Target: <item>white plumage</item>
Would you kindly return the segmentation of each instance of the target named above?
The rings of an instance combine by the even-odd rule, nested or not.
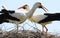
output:
[[[47,16],[45,15],[33,15],[29,20],[33,22],[37,22],[36,23],[40,21],[41,20],[45,19]]]

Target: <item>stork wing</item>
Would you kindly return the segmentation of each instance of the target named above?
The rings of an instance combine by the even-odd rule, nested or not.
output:
[[[29,20],[33,22],[38,22],[46,18],[48,16],[44,15],[36,15],[32,16]]]

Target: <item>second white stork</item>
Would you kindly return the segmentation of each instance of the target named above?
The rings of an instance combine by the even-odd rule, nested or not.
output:
[[[53,21],[60,21],[60,13],[56,13],[52,14],[48,13],[43,14],[45,15],[36,15],[31,17],[30,20],[31,21],[42,25],[42,30],[44,33],[44,26],[46,30],[46,34],[48,30],[46,26],[44,25],[49,24]]]

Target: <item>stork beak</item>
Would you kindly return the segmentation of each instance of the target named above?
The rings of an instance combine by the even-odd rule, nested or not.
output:
[[[24,7],[22,7],[17,8],[20,9]]]
[[[25,6],[21,6],[23,7],[19,7],[18,9],[22,9],[21,8],[25,9]]]
[[[48,9],[42,5],[39,7],[42,8],[46,13],[48,10]]]

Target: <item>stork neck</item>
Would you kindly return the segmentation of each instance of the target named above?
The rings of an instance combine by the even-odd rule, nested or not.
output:
[[[26,14],[27,16],[27,18],[31,18],[36,9],[36,8],[35,4],[30,11]]]

